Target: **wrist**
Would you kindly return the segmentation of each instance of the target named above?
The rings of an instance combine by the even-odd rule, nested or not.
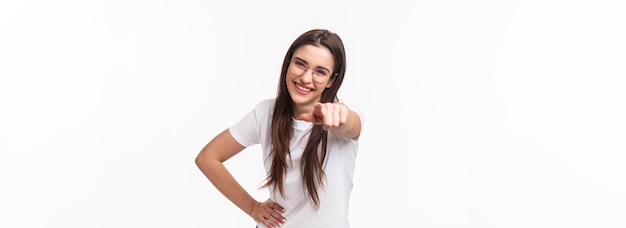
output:
[[[257,207],[261,204],[259,203],[261,202],[255,201],[254,202],[249,208],[247,211],[245,211],[249,216],[253,216],[253,213],[256,207]]]

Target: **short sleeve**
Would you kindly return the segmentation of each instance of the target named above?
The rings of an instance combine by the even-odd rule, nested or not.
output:
[[[256,105],[254,109],[247,114],[239,121],[231,126],[229,130],[234,139],[243,146],[246,147],[261,143],[261,132],[263,128],[263,124],[268,121],[268,113],[272,107],[273,103],[271,100],[264,100]]]
[[[251,111],[228,129],[235,140],[244,147],[248,147],[259,143],[260,139],[259,135],[259,122],[256,114],[257,110],[256,108]]]

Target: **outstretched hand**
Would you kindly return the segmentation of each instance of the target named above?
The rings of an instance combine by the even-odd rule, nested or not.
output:
[[[270,200],[263,202],[259,202],[255,205],[250,213],[250,215],[256,222],[260,222],[269,228],[273,228],[282,226],[286,221],[282,214],[286,211],[283,207],[276,203]]]
[[[314,106],[312,113],[305,114],[301,114],[300,118],[305,121],[311,122],[315,124],[321,124],[325,130],[330,130],[334,128],[338,128],[342,126],[347,122],[348,118],[349,109],[343,104],[339,103],[319,103]]]

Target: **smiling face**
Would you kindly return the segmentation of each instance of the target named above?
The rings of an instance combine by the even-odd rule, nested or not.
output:
[[[293,102],[293,114],[295,118],[299,118],[300,114],[309,113],[313,110],[314,105],[320,101],[322,93],[325,89],[332,86],[334,78],[331,76],[323,83],[316,82],[314,74],[320,74],[325,70],[332,73],[334,68],[334,59],[332,54],[327,47],[310,45],[307,44],[300,47],[293,54],[286,77],[286,83],[287,89]],[[304,74],[300,68],[305,67]]]

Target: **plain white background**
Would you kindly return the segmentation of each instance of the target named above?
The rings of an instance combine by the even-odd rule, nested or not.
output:
[[[288,46],[300,33],[313,28],[326,28],[340,34],[347,50],[348,68],[340,96],[360,103],[365,113],[365,124],[355,175],[350,217],[354,227],[626,227],[626,89],[626,23],[625,8],[620,1],[407,1],[313,1],[298,3],[291,1],[63,1],[2,1],[0,10],[0,227],[254,227],[253,221],[215,190],[194,164],[194,157],[211,138],[244,116],[259,100],[275,96],[281,63]],[[226,162],[234,176],[260,201],[267,197],[266,191],[257,189],[263,178],[259,147],[253,146]]]

